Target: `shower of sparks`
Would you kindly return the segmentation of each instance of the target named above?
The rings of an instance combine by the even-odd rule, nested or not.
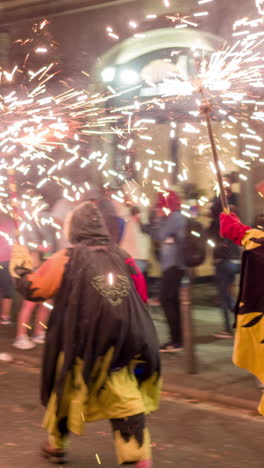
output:
[[[263,52],[263,17],[257,16],[251,11],[249,17],[237,19],[233,25],[233,43],[229,45],[223,44],[221,49],[215,52],[203,50],[200,42],[196,40],[191,49],[195,65],[195,70],[192,76],[181,75],[181,66],[173,72],[173,67],[159,83],[152,83],[148,78],[143,86],[160,90],[159,96],[148,101],[136,100],[129,110],[136,113],[144,107],[145,115],[156,108],[164,110],[169,116],[169,104],[177,103],[178,109],[182,100],[184,109],[186,101],[190,107],[185,116],[185,125],[179,131],[171,126],[168,137],[175,139],[181,144],[195,148],[195,143],[190,143],[192,136],[196,134],[197,153],[208,156],[204,159],[215,179],[215,166],[207,162],[210,157],[210,145],[208,145],[208,138],[203,130],[204,123],[199,110],[204,104],[204,100],[211,102],[213,119],[219,122],[223,130],[221,141],[217,141],[217,148],[222,157],[243,173],[239,174],[240,180],[246,180],[246,173],[254,161],[264,162],[260,156],[262,148],[262,137],[254,123],[264,123],[263,75],[264,65]],[[176,171],[169,171],[163,161],[158,164],[152,161],[158,157],[157,147],[151,145],[152,137],[149,131],[150,122],[145,123],[146,128],[140,134],[139,139],[151,142],[145,149],[148,159],[136,161],[130,154],[128,144],[119,144],[118,149],[123,155],[122,173],[126,176],[126,169],[132,167],[138,181],[143,178],[143,187],[152,186],[152,190],[165,191],[169,188],[167,177],[162,178],[155,176],[155,172],[169,174]],[[190,16],[170,12],[160,17],[154,12],[147,15],[145,19],[153,21],[153,26],[160,19],[165,20],[176,28],[183,27],[198,27],[200,22],[208,21],[209,15],[215,4],[214,0],[197,0],[197,7]],[[178,182],[184,184],[190,176],[183,172],[181,167],[177,167]],[[168,51],[168,57],[164,59],[164,63],[173,63],[174,55],[180,54],[180,50]],[[256,0],[256,12],[263,14],[264,0]],[[144,37],[145,30],[140,30],[141,25],[137,22],[137,37]],[[132,116],[134,130],[138,124],[142,128],[144,124]],[[220,165],[222,171],[228,170],[223,160]],[[168,7],[171,2],[161,0],[164,6]],[[240,156],[233,157],[241,147]],[[256,150],[248,145],[258,146]],[[121,113],[126,109],[119,108]],[[120,204],[124,201],[119,197]],[[187,138],[183,138],[185,132]]]
[[[48,329],[47,325],[40,321],[39,323],[41,327],[43,327],[46,331]]]
[[[208,239],[207,243],[209,243],[207,244],[211,246],[210,247],[214,248],[215,246],[215,244],[212,240]]]
[[[101,139],[105,135],[117,135],[121,142],[130,134],[129,148],[133,142],[131,138],[131,113],[129,126],[118,123],[124,118],[125,109],[112,109],[111,116],[105,114],[105,105],[113,94],[92,94],[85,90],[77,90],[60,80],[58,66],[55,61],[34,70],[29,66],[31,56],[45,56],[50,50],[45,45],[35,47],[35,36],[41,37],[48,25],[46,20],[38,25],[34,25],[32,36],[25,40],[17,40],[16,43],[22,50],[26,49],[23,66],[17,65],[9,72],[0,68],[0,79],[3,84],[9,84],[3,87],[0,96],[0,113],[1,117],[0,130],[0,210],[13,215],[13,207],[17,204],[20,220],[20,240],[23,244],[34,223],[38,226],[48,224],[56,230],[56,238],[60,238],[60,227],[51,218],[40,222],[41,214],[45,207],[39,196],[33,194],[27,195],[27,183],[39,190],[46,186],[50,188],[52,183],[60,186],[63,197],[73,203],[79,201],[90,188],[87,180],[76,186],[68,175],[72,166],[79,168],[80,174],[91,166],[103,171],[107,178],[111,174],[105,169],[108,159],[108,154],[89,150],[87,145],[93,135]],[[51,93],[49,83],[55,83],[56,89],[62,89],[57,94]],[[141,125],[132,129],[134,133],[141,133]],[[42,250],[48,249],[47,241],[43,240]],[[114,93],[116,97],[125,94],[128,90]],[[122,182],[125,178],[120,174],[115,175]],[[30,242],[32,248],[36,247],[34,242]],[[10,177],[11,170],[15,176]],[[19,186],[17,190],[13,183]],[[50,48],[54,47],[51,41]]]
[[[256,0],[256,4],[258,11],[260,14],[264,14],[264,0]]]
[[[197,0],[197,9],[190,15],[186,16],[179,13],[168,14],[162,17],[168,21],[168,25],[173,24],[176,29],[179,29],[189,27],[193,27],[197,28],[199,25],[199,20],[202,20],[210,14],[210,10],[215,0]],[[113,26],[106,26],[106,33],[109,38],[116,41],[125,38],[118,32],[116,32]],[[152,21],[154,22],[160,18],[160,16],[154,12],[146,15],[144,19],[147,21]],[[128,23],[129,29],[137,29],[140,25],[132,18]],[[172,4],[171,0],[162,0],[163,6],[167,9],[171,8]],[[144,37],[144,31],[142,32],[137,32],[133,37]],[[208,11],[203,10],[208,7]]]
[[[23,322],[22,325],[23,326],[28,329],[30,330],[33,328],[31,326]]]
[[[188,147],[191,137],[195,136],[197,158],[209,152],[208,140],[205,140],[200,114],[200,109],[204,99],[211,101],[214,119],[222,122],[224,144],[217,142],[217,148],[227,154],[238,146],[238,138],[245,144],[240,159],[232,154],[229,158],[238,169],[247,172],[254,160],[261,161],[262,137],[255,131],[254,122],[264,122],[264,101],[262,97],[264,60],[262,52],[264,37],[260,28],[263,18],[241,18],[235,22],[233,28],[234,44],[209,54],[196,42],[190,49],[197,67],[194,76],[181,76],[180,71],[168,74],[159,85],[163,91],[159,98],[130,100],[129,104],[118,107],[110,105],[107,113],[105,108],[108,101],[131,91],[138,93],[142,83],[128,89],[121,89],[108,85],[106,94],[92,94],[85,90],[77,90],[63,83],[64,89],[55,95],[50,93],[48,83],[59,76],[56,63],[51,63],[34,70],[29,69],[26,55],[23,68],[16,66],[10,71],[0,70],[0,81],[9,83],[9,90],[0,95],[1,122],[0,127],[0,210],[12,212],[8,188],[8,170],[14,169],[18,175],[26,180],[32,173],[37,174],[36,188],[40,189],[52,183],[58,184],[61,188],[63,197],[71,203],[78,202],[90,188],[87,181],[75,185],[68,174],[72,166],[84,172],[89,167],[96,167],[102,176],[104,189],[110,189],[114,179],[120,187],[119,191],[110,191],[112,200],[122,205],[129,198],[131,202],[146,207],[151,205],[150,192],[156,191],[165,193],[169,188],[172,174],[176,175],[178,182],[185,185],[191,173],[185,166],[176,166],[174,162],[159,160],[159,149],[153,142],[152,130],[156,124],[154,109],[167,112],[167,104],[186,99],[193,108],[187,112],[180,139],[176,122],[170,122],[168,138]],[[200,21],[206,21],[215,0],[197,0],[197,7],[191,16],[167,13],[164,17],[168,23],[176,28],[187,27],[198,27]],[[29,230],[32,222],[43,225],[47,224],[55,229],[56,237],[60,239],[61,229],[51,217],[41,223],[43,207],[40,200],[35,204],[30,200],[24,210],[20,230],[22,237]],[[121,160],[118,167],[111,167],[108,154],[101,151],[87,150],[87,143],[92,135],[102,139],[113,136],[118,142],[116,146]],[[144,31],[140,31],[140,24],[134,17],[128,23],[129,34],[135,30],[134,37],[144,37]],[[109,39],[116,41],[122,37],[110,24],[106,29]],[[144,149],[145,158],[136,159],[136,145],[139,140],[145,144]],[[32,53],[44,56],[50,50],[43,44],[32,48]],[[23,73],[26,83],[20,88],[13,84]],[[154,22],[159,16],[154,12],[146,15],[145,20]],[[257,10],[261,15],[264,1],[256,0]],[[137,180],[136,189],[132,189],[126,178]],[[174,54],[180,53],[168,51],[167,63],[171,62]],[[47,27],[47,21],[39,25],[37,33]],[[171,6],[170,0],[161,0],[167,9]],[[215,178],[215,168],[212,163],[208,167]],[[200,198],[197,203],[202,206],[209,200]],[[157,83],[145,82],[147,86],[155,88]],[[183,215],[190,217],[190,212],[184,208]],[[242,172],[239,179],[246,180],[246,175]],[[20,41],[22,46],[29,43]],[[21,198],[20,204],[26,201]],[[45,241],[42,247],[47,248]],[[222,170],[226,167],[221,163]]]

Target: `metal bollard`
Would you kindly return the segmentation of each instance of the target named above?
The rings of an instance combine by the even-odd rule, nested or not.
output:
[[[189,374],[193,374],[197,373],[197,361],[195,353],[194,334],[194,330],[192,316],[191,289],[191,274],[189,271],[185,276],[182,282],[180,294],[181,310],[182,331],[183,335],[184,353],[184,369],[185,373]]]

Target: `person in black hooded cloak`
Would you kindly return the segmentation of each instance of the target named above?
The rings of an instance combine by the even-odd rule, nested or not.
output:
[[[66,462],[69,433],[82,434],[85,422],[110,419],[113,430],[118,464],[136,463],[137,468],[148,468],[152,466],[149,431],[146,426],[145,415],[157,409],[159,405],[160,383],[160,371],[159,348],[156,332],[146,304],[147,296],[144,278],[131,257],[111,241],[100,212],[93,202],[85,202],[73,210],[68,217],[65,228],[71,247],[60,251],[53,255],[35,272],[30,271],[30,262],[24,246],[14,245],[10,270],[16,278],[17,288],[27,300],[38,301],[54,298],[54,306],[48,325],[42,368],[41,399],[46,408],[44,423],[49,435],[48,441],[42,448],[43,455],[52,461],[61,464]]]

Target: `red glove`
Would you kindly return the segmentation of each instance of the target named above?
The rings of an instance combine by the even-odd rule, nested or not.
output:
[[[235,244],[240,245],[243,238],[245,234],[248,230],[253,229],[249,226],[243,225],[235,213],[225,214],[227,213],[222,212],[220,215],[220,235],[233,241]]]

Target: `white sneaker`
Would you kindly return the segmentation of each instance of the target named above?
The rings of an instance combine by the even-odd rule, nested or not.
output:
[[[32,339],[33,343],[38,344],[44,344],[46,339],[46,333],[44,331],[39,334],[40,335],[35,335]]]
[[[0,353],[0,361],[5,362],[12,362],[13,358],[12,358],[11,354],[7,353]]]
[[[14,347],[18,349],[25,350],[29,350],[34,348],[35,347],[35,343],[26,335],[16,338],[13,344]]]
[[[8,325],[12,324],[11,320],[7,317],[3,316],[0,318],[0,324],[3,325]]]

